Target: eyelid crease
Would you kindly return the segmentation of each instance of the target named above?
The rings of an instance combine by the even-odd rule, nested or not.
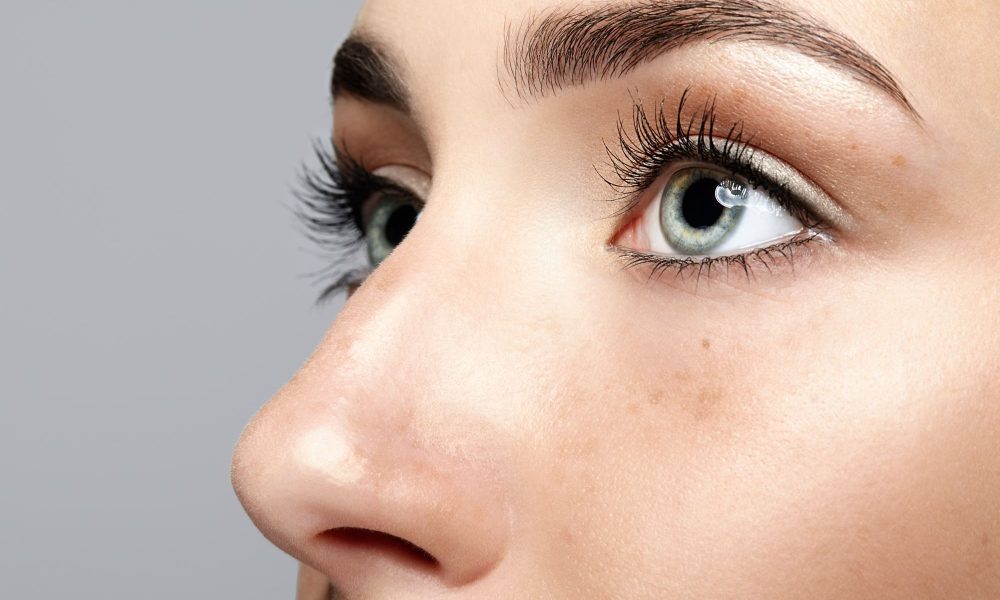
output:
[[[371,172],[375,176],[395,182],[400,186],[407,189],[423,202],[426,202],[431,186],[431,182],[430,177],[418,169],[404,165],[397,165],[393,164],[375,169]]]

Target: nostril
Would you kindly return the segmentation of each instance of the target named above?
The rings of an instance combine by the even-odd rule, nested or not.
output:
[[[425,550],[409,541],[387,533],[362,528],[348,527],[341,527],[325,531],[319,535],[321,539],[340,548],[367,552],[391,558],[395,560],[424,570],[431,571],[439,569],[440,563],[435,557]]]

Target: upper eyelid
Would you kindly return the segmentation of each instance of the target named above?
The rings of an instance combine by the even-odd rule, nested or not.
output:
[[[742,161],[747,163],[757,173],[765,178],[767,182],[754,182],[756,187],[779,188],[782,196],[791,198],[793,203],[803,204],[806,213],[825,225],[844,232],[852,228],[853,222],[847,211],[821,188],[793,167],[767,152],[755,147],[745,146],[738,150]],[[662,169],[656,179],[642,195],[646,196],[649,192],[657,193],[661,186],[660,181],[666,173],[673,172],[674,168]],[[701,163],[713,165],[705,158],[693,157],[684,161],[693,165]],[[630,211],[642,209],[648,204],[643,201],[636,201]],[[724,141],[713,137],[716,148],[723,148]],[[735,171],[736,176],[746,175]]]
[[[372,169],[362,166],[361,161],[342,151],[337,154],[335,167],[343,181],[344,188],[358,188],[365,187],[379,191],[392,191],[405,194],[415,194],[415,191],[390,177],[378,173],[383,167]]]
[[[743,121],[738,121],[719,131],[728,131],[726,138],[711,135],[715,128],[715,97],[687,116],[686,120],[681,117],[690,90],[685,88],[677,108],[677,119],[672,123],[663,120],[665,100],[661,100],[655,118],[650,120],[646,114],[641,101],[632,93],[634,113],[630,128],[620,116],[618,120],[619,136],[626,154],[638,154],[640,146],[649,142],[641,139],[644,134],[639,129],[647,129],[644,135],[649,135],[656,126],[666,124],[669,135],[674,139],[666,147],[692,143],[693,139],[706,141],[713,152],[726,156],[735,162],[743,162],[759,171],[783,193],[805,204],[806,211],[827,224],[839,229],[848,229],[852,221],[847,211],[836,202],[819,186],[787,163],[751,144],[753,136],[743,141]],[[430,182],[432,177],[421,168],[407,164],[389,164],[372,169],[362,166],[362,162],[340,144],[335,144],[338,159],[342,158],[356,170],[364,171],[369,182],[377,182],[382,190],[411,194],[421,201],[426,201],[430,186],[416,185],[405,178],[387,176],[379,171],[398,167],[420,173]],[[668,163],[656,167],[657,173],[640,187],[613,182],[598,172],[603,179],[623,192],[623,196],[647,192],[655,183]],[[612,160],[612,167],[618,172],[623,170],[628,160],[616,156],[606,142],[605,149]],[[638,203],[636,199],[611,217],[632,212]],[[687,160],[704,160],[695,156],[686,156]],[[735,174],[746,175],[735,170]]]
[[[702,107],[687,111],[690,88],[686,88],[680,96],[674,117],[666,117],[666,98],[660,98],[651,117],[641,100],[632,94],[633,110],[631,122],[627,123],[619,114],[617,129],[619,154],[605,142],[605,149],[618,182],[599,173],[602,179],[619,192],[626,205],[611,216],[615,217],[632,213],[663,174],[665,168],[681,160],[709,163],[749,178],[756,188],[763,184],[783,202],[836,229],[849,230],[854,226],[850,214],[819,186],[798,170],[770,153],[753,144],[756,135],[745,135],[743,120],[736,120],[727,127],[717,125],[715,96],[711,97]],[[724,138],[714,134],[718,130],[726,133]]]
[[[352,153],[346,145],[334,142],[334,166],[344,179],[345,183],[349,185],[355,183],[361,179],[366,179],[370,182],[377,183],[380,188],[416,195],[421,200],[426,199],[426,192],[420,188],[424,187],[417,182],[411,181],[411,177],[394,178],[378,172],[391,168],[403,168],[419,173],[429,181],[433,178],[423,168],[402,162],[390,163],[373,168],[365,165],[363,158]],[[397,179],[405,179],[408,181],[397,181]]]
[[[757,148],[753,148],[751,160],[755,163],[754,168],[765,174],[774,181],[780,182],[784,191],[794,198],[806,203],[814,214],[828,224],[839,229],[846,229],[850,227],[851,221],[849,216],[845,209],[831,198],[824,190],[806,177],[793,167],[770,154]]]
[[[378,168],[371,171],[372,175],[382,180],[391,182],[396,186],[413,194],[424,203],[429,195],[432,180],[431,176],[420,169],[409,165],[399,164],[390,164]],[[414,172],[419,173],[422,178],[413,176]]]

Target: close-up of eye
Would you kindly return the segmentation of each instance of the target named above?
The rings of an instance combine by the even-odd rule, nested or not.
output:
[[[297,214],[306,228],[308,237],[327,252],[331,264],[320,273],[324,287],[319,300],[325,299],[338,292],[359,286],[370,273],[381,264],[406,237],[417,222],[430,186],[430,177],[415,168],[398,165],[391,165],[369,170],[347,152],[338,150],[331,152],[318,143],[313,149],[320,168],[304,170],[297,195],[300,203]],[[355,257],[349,269],[340,264],[350,257]],[[363,247],[358,265],[355,256],[359,246]]]
[[[647,265],[655,275],[672,270],[678,273],[695,266],[697,274],[711,273],[713,264],[734,265],[747,277],[759,266],[769,272],[784,264],[791,264],[798,249],[813,242],[833,242],[836,230],[850,221],[841,206],[813,182],[782,160],[747,143],[742,122],[730,126],[725,137],[716,137],[716,106],[713,102],[684,121],[687,90],[677,105],[676,119],[668,119],[662,102],[651,116],[640,102],[634,106],[632,123],[619,122],[618,148],[607,150],[617,182],[611,182],[630,202],[629,215],[635,214],[609,244],[629,267]]]
[[[807,227],[764,191],[753,188],[749,183],[720,169],[707,166],[682,166],[672,170],[655,190],[654,200],[625,230],[616,243],[635,251],[648,251],[662,256],[679,257],[701,257],[720,256],[762,247],[802,233]]]

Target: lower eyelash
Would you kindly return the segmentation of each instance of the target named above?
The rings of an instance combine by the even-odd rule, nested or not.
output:
[[[739,254],[701,257],[689,257],[667,256],[645,253],[618,246],[609,246],[609,250],[615,253],[622,262],[624,269],[644,267],[649,271],[648,279],[660,278],[667,273],[673,273],[675,278],[691,275],[697,283],[703,277],[711,277],[713,269],[727,276],[733,271],[743,275],[748,281],[753,279],[756,268],[765,268],[769,273],[782,266],[788,266],[794,271],[795,251],[809,244],[831,242],[830,236],[822,231],[811,229],[807,229],[781,242]]]

